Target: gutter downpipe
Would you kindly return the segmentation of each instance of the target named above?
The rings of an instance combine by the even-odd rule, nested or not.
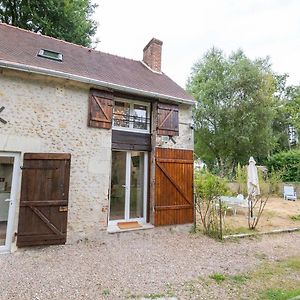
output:
[[[151,97],[159,99],[163,99],[178,102],[184,104],[194,105],[195,103],[194,101],[181,98],[174,97],[158,93],[141,90],[134,88],[129,87],[107,82],[86,77],[58,71],[41,68],[23,64],[8,62],[10,61],[0,61],[0,68],[21,71],[35,74],[44,75],[80,82],[96,86],[98,86],[115,90],[134,94],[147,97]]]

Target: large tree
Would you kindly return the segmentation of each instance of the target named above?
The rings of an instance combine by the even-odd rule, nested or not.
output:
[[[230,174],[234,170],[238,163],[245,164],[250,156],[254,156],[258,161],[262,161],[276,145],[278,138],[274,131],[274,122],[281,101],[279,96],[282,77],[276,77],[273,73],[268,59],[262,59],[250,60],[240,49],[226,57],[221,50],[212,47],[193,67],[192,72],[187,84],[187,88],[197,101],[194,113],[195,129],[196,152],[211,168],[216,167],[221,174]]]
[[[92,4],[90,0],[6,0],[0,0],[0,21],[9,24],[64,40],[85,46],[90,46],[96,30],[96,22],[91,18],[96,5]]]
[[[286,109],[289,116],[289,122],[291,126],[292,124],[297,131],[299,136],[300,130],[300,86],[295,86],[290,88],[290,95],[288,103],[287,101]]]

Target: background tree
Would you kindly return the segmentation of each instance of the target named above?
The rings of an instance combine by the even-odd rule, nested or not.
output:
[[[41,1],[37,0],[0,0],[0,21],[9,24],[57,38],[85,46],[91,46],[92,38],[96,31],[96,22],[91,18],[97,5],[92,4],[90,0],[45,0]]]
[[[286,105],[286,111],[289,117],[288,121],[290,124],[291,126],[292,124],[298,133],[299,135],[300,129],[300,86],[294,86],[290,88],[290,95],[289,100]]]
[[[216,167],[221,174],[232,174],[239,162],[242,166],[247,162],[250,156],[254,156],[259,162],[265,159],[278,142],[279,137],[275,134],[274,121],[281,106],[280,99],[281,87],[283,83],[283,78],[276,77],[272,71],[268,58],[251,60],[240,50],[236,51],[227,58],[220,49],[213,48],[206,53],[202,59],[195,64],[187,84],[187,88],[197,101],[194,114],[195,122],[195,151],[211,168]],[[282,130],[280,125],[278,131]],[[278,117],[280,121],[283,117]]]
[[[276,91],[274,95],[276,103],[275,110],[275,115],[273,121],[273,126],[272,126],[275,144],[271,152],[271,154],[277,153],[281,151],[286,151],[290,149],[288,130],[290,124],[289,117],[286,107],[288,100],[291,98],[292,90],[290,86],[287,86],[287,80],[288,76],[287,74],[281,75],[275,74],[277,75],[273,75],[276,82]]]

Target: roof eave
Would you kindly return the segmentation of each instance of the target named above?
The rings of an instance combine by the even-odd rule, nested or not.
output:
[[[193,100],[181,98],[176,97],[159,93],[142,90],[131,87],[116,84],[86,77],[72,74],[44,68],[32,66],[24,64],[2,60],[0,60],[0,68],[15,70],[25,72],[55,77],[59,78],[66,79],[88,84],[105,88],[113,89],[113,90],[137,95],[159,99],[167,100],[185,104],[194,105],[195,101]]]

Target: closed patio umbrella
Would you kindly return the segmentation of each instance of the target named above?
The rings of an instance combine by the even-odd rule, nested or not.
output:
[[[247,173],[248,173],[247,180],[248,196],[250,195],[255,196],[260,195],[260,191],[258,175],[256,164],[256,163],[253,157],[250,157],[249,162]]]
[[[253,218],[253,197],[260,195],[260,191],[258,175],[256,164],[256,163],[253,157],[250,157],[249,161],[247,178],[248,198],[249,205],[250,211],[250,217]]]

